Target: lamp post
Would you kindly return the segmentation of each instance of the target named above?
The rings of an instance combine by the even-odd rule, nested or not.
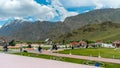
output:
[[[71,49],[69,55],[73,55],[71,53]]]
[[[101,58],[100,51],[98,57],[99,58]]]

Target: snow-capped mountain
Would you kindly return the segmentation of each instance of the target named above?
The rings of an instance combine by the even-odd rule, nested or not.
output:
[[[41,21],[38,19],[34,17],[29,17],[31,16],[23,18],[13,17],[9,18],[4,20],[4,22],[5,24],[1,27],[0,32],[0,36],[5,36],[9,37],[10,35],[10,37],[22,39],[26,37],[26,39],[30,39],[30,37],[35,36],[37,37],[32,38],[32,40],[36,40],[35,39],[37,40],[43,37],[44,37],[44,34],[48,33],[49,29],[52,28],[53,24],[54,26],[55,24],[45,21]],[[35,38],[39,38],[37,39]]]
[[[4,21],[7,23],[3,25],[0,30],[0,34],[3,35],[8,36],[15,32],[17,30],[18,30],[23,27],[27,24],[31,23],[30,22],[24,21],[20,19],[19,19],[9,18],[11,19]]]
[[[29,16],[22,18],[16,17],[12,17],[2,20],[2,22],[6,23],[2,26],[4,27],[5,26],[11,25],[9,24],[14,24],[23,23],[24,21],[28,22],[32,22],[30,23],[40,20],[36,18],[31,16]]]

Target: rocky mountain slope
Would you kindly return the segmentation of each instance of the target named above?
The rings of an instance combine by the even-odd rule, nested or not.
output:
[[[13,20],[10,24],[6,25],[3,26],[0,30],[0,36],[7,36],[5,37],[9,36],[15,38],[17,38],[19,40],[27,40],[32,41],[39,40],[43,40],[47,38],[51,38],[53,39],[61,35],[61,34],[63,35],[79,28],[82,27],[83,28],[85,28],[81,26],[83,26],[89,24],[98,23],[107,22],[105,21],[110,21],[115,23],[119,23],[120,21],[120,9],[99,9],[101,10],[96,10],[88,12],[83,14],[79,14],[79,15],[66,18],[64,22],[54,22],[42,21],[38,21],[32,22],[20,20],[16,19],[18,20]]]
[[[61,41],[64,40],[71,41],[86,40],[96,41],[100,40],[105,41],[112,41],[119,40],[120,38],[120,31],[119,33],[120,29],[120,23],[113,23],[109,21],[101,23],[90,24],[83,26],[78,29],[72,31],[68,33],[64,34],[60,36],[55,40],[59,41],[57,40]]]

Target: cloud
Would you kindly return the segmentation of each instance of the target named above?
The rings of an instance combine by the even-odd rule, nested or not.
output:
[[[95,9],[108,8],[120,8],[120,0],[93,0],[94,3],[96,7]]]
[[[6,0],[8,1],[4,0],[1,0],[0,5],[1,6],[2,6],[0,9],[0,18],[1,18],[5,17],[3,18],[14,17],[18,17],[23,18],[27,16],[32,16],[37,18],[41,20],[44,20],[49,21],[55,18],[55,17],[60,15],[61,18],[59,19],[63,21],[66,17],[78,14],[75,12],[68,12],[62,5],[59,1],[60,0],[53,0],[49,1],[51,0],[46,0],[46,2],[51,2],[51,4],[49,5],[42,5],[38,3],[34,0]],[[56,11],[57,9],[59,12],[58,14]]]
[[[49,21],[53,20],[57,18],[57,20],[64,21],[65,18],[71,16],[73,16],[78,14],[80,14],[76,12],[78,11],[69,11],[65,9],[70,8],[81,7],[85,7],[94,6],[94,9],[109,8],[120,8],[120,0],[68,0],[70,1],[66,0],[44,0],[49,3],[47,4],[49,5],[44,5],[39,3],[34,0],[1,0],[0,2],[0,6],[3,6],[0,9],[0,18],[1,18],[0,20],[5,18],[14,17],[23,18],[27,16],[32,16],[37,18],[41,20],[44,20]],[[82,12],[85,12],[89,11],[88,9],[84,11]],[[80,10],[79,8],[78,10]]]
[[[99,9],[103,8],[104,5],[98,0],[92,2],[95,4],[95,7],[96,5],[95,9]]]
[[[64,0],[58,0],[67,8],[76,7],[89,6],[95,6],[96,8],[94,9],[107,8],[120,8],[120,0],[68,0],[70,1]]]
[[[54,0],[50,1],[52,2],[51,6],[55,9],[53,10],[58,12],[56,13],[58,17],[59,16],[62,22],[63,21],[64,21],[65,18],[71,16],[77,15],[79,13],[75,12],[69,12],[63,7],[63,3],[62,5],[61,2],[58,0]]]
[[[89,6],[94,5],[92,4],[94,3],[89,0],[68,0],[70,1],[64,0],[58,0],[67,8],[79,7],[82,6],[80,7],[85,6]]]
[[[3,25],[0,25],[0,29],[2,26]]]
[[[0,9],[0,17],[2,18],[3,17],[7,17],[5,18],[10,17],[21,17],[32,16],[43,19],[44,20],[46,20],[44,19],[49,20],[53,18],[54,18],[55,15],[53,14],[55,13],[51,7],[45,5],[41,5],[36,2],[33,0],[6,0],[8,1],[4,0],[1,0],[0,5],[1,6],[2,6]],[[47,16],[45,16],[46,14]],[[47,19],[45,18],[47,17]]]
[[[91,10],[85,10],[87,11],[83,11],[85,12],[89,12]]]

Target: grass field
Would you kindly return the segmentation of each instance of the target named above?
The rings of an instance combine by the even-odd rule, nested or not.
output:
[[[94,66],[96,62],[97,61],[91,61],[78,59],[73,58],[61,57],[48,55],[41,54],[29,53],[15,53],[13,54],[19,55],[32,57],[41,58],[53,60],[61,61],[74,63],[81,64],[90,65]],[[100,66],[106,68],[119,68],[120,66],[120,64],[107,63],[101,62],[97,62],[100,63]]]
[[[92,48],[84,49],[80,48],[82,49],[78,49],[68,50],[60,51],[57,53],[69,54],[71,51],[71,54],[77,55],[90,56],[98,57],[100,54],[101,57],[108,58],[120,59],[120,49],[116,49],[116,50],[112,48]]]

